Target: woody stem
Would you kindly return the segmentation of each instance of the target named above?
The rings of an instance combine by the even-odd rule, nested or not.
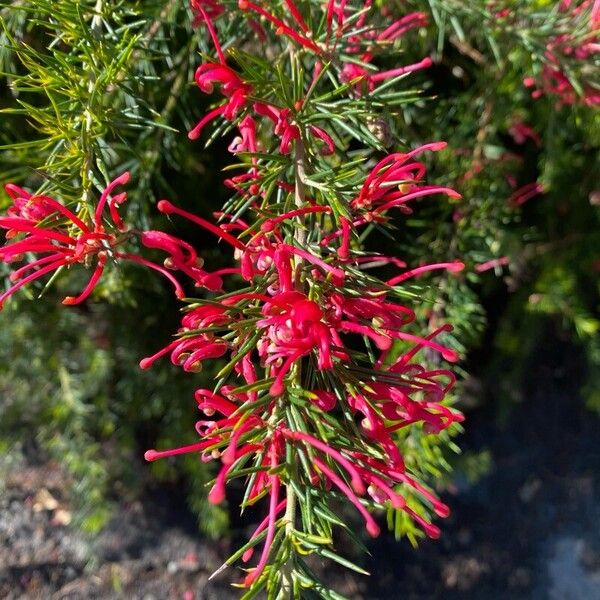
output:
[[[306,167],[306,157],[304,144],[301,137],[296,141],[294,163],[294,177],[295,181],[294,200],[296,207],[301,208],[305,203],[305,186],[304,182]],[[292,486],[288,485],[286,489],[286,498],[285,527],[287,538],[291,537],[295,528],[297,507],[297,499]],[[291,555],[282,570],[282,583],[280,593],[278,597],[282,600],[286,600],[293,597],[293,563]],[[299,223],[295,228],[294,237],[299,247],[305,247],[306,233],[301,220],[303,215],[298,215]],[[296,255],[295,259],[296,275],[296,284],[297,288],[302,288],[301,273],[302,258]],[[300,386],[302,373],[301,363],[298,363],[295,368],[295,383]],[[290,466],[290,477],[294,478],[297,471],[295,463]]]

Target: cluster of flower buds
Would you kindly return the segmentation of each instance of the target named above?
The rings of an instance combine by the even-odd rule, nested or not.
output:
[[[539,148],[542,144],[542,139],[538,132],[524,121],[522,115],[517,114],[511,115],[506,132],[514,144],[513,148],[509,151],[505,151],[498,156],[485,156],[466,149],[455,150],[456,154],[473,157],[470,168],[460,178],[461,183],[466,183],[484,170],[488,165],[501,168],[508,188],[507,200],[505,207],[511,212],[547,191],[543,184],[538,181],[523,183],[515,173],[520,171],[525,158],[525,152],[520,151],[528,144]],[[511,260],[509,256],[503,255],[488,259],[474,265],[474,272],[482,273],[493,269],[497,270],[510,264]],[[454,216],[455,220],[463,219],[463,214],[457,209]]]
[[[538,78],[530,77],[525,78],[524,85],[532,90],[532,98],[538,98],[545,94],[555,96],[560,104],[570,105],[581,102],[589,106],[600,106],[600,92],[598,88],[583,82],[583,89],[578,91],[565,71],[562,65],[565,59],[570,59],[577,63],[584,65],[600,52],[600,2],[596,0],[585,0],[578,2],[571,0],[562,0],[559,5],[559,11],[569,17],[572,22],[572,30],[580,33],[564,33],[554,36],[546,45],[545,57],[546,61]]]
[[[10,279],[14,284],[0,296],[0,307],[8,296],[27,284],[61,268],[81,263],[87,266],[96,265],[90,280],[82,292],[76,297],[68,296],[63,300],[63,304],[79,304],[88,297],[100,279],[108,259],[125,240],[127,229],[119,215],[118,208],[127,198],[124,192],[111,196],[114,188],[129,181],[129,173],[124,173],[109,184],[103,192],[90,219],[84,220],[56,200],[44,195],[34,195],[13,184],[6,184],[5,189],[12,201],[12,206],[8,208],[6,217],[0,217],[0,228],[5,229],[7,241],[0,249],[0,260],[7,263],[19,262],[32,255],[34,259],[12,272]],[[108,209],[109,230],[104,227],[103,213]]]
[[[6,184],[5,189],[12,202],[7,211],[7,216],[0,217],[0,228],[6,230],[6,243],[0,247],[0,261],[9,264],[26,262],[10,274],[10,281],[14,283],[0,297],[0,308],[8,297],[24,286],[62,268],[80,264],[87,268],[95,266],[87,284],[79,295],[66,297],[62,304],[73,305],[80,304],[88,298],[99,282],[108,262],[131,261],[160,273],[172,283],[177,298],[182,299],[187,297],[183,287],[172,271],[179,271],[193,280],[195,286],[214,291],[222,290],[222,270],[210,273],[202,269],[203,262],[191,245],[176,237],[160,231],[137,232],[128,228],[117,211],[127,198],[127,192],[113,193],[116,188],[127,183],[131,175],[126,172],[107,184],[90,216],[85,209],[79,216],[60,202],[45,195],[35,195],[13,184]],[[151,250],[163,250],[169,254],[162,266],[136,253],[124,251],[133,237],[138,237],[142,245]],[[191,214],[195,222],[221,237],[238,242],[219,227]],[[166,201],[157,204],[160,211],[167,214],[183,212]]]

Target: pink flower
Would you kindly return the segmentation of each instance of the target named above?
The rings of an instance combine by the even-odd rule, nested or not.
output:
[[[171,270],[178,270],[183,272],[195,282],[197,286],[206,288],[213,291],[217,291],[222,289],[222,278],[217,274],[213,273],[209,273],[202,269],[203,260],[198,257],[192,246],[181,240],[163,232],[149,230],[142,233],[140,237],[142,243],[146,248],[159,249],[165,251],[170,255],[164,262],[165,268]]]
[[[14,203],[9,209],[7,217],[0,217],[0,228],[7,229],[7,238],[17,240],[0,248],[0,261],[13,262],[21,259],[27,253],[42,255],[12,273],[11,280],[17,282],[0,297],[0,306],[7,297],[28,283],[62,267],[79,263],[90,266],[96,258],[95,268],[89,281],[79,296],[64,298],[63,304],[78,304],[87,299],[97,284],[109,259],[132,261],[158,272],[172,282],[177,297],[181,299],[186,295],[179,281],[171,274],[170,270],[180,270],[193,279],[196,285],[216,291],[221,289],[222,279],[219,273],[208,273],[202,269],[202,261],[191,246],[179,239],[159,231],[147,231],[140,234],[142,244],[147,248],[163,250],[169,254],[163,267],[141,256],[124,251],[120,248],[135,234],[128,231],[118,212],[118,208],[126,199],[126,192],[111,195],[117,186],[128,182],[130,173],[124,173],[111,182],[102,193],[93,214],[87,223],[59,202],[46,196],[34,196],[12,184],[5,186]],[[224,238],[236,240],[213,225],[195,216],[195,221]],[[165,200],[158,207],[169,214],[181,212]]]
[[[443,141],[425,145],[407,153],[397,153],[391,154],[378,162],[367,177],[357,197],[352,201],[351,206],[355,209],[368,209],[378,213],[386,211],[393,207],[402,207],[409,201],[416,198],[441,193],[455,199],[462,197],[457,192],[449,188],[434,186],[423,186],[419,185],[425,174],[425,164],[418,162],[408,162],[416,155],[426,150],[436,151],[447,147]]]
[[[203,360],[219,358],[225,355],[230,347],[228,343],[211,334],[196,331],[206,328],[227,325],[231,322],[231,318],[228,314],[226,307],[208,305],[194,308],[185,314],[181,321],[182,326],[179,330],[180,337],[176,339],[151,356],[140,360],[140,368],[145,369],[150,368],[157,360],[170,353],[171,362],[189,372],[200,372]]]
[[[189,139],[195,140],[199,137],[204,126],[219,116],[223,116],[225,119],[232,120],[246,104],[248,95],[252,92],[252,87],[243,82],[235,72],[224,63],[207,63],[200,65],[196,71],[195,78],[198,87],[205,93],[209,94],[213,92],[215,83],[220,84],[220,91],[227,98],[226,102],[206,114],[188,134]]]
[[[394,286],[408,279],[429,271],[443,269],[455,273],[461,272],[465,266],[461,261],[452,261],[454,262],[438,263],[424,265],[410,270],[387,281],[387,285]]]
[[[201,22],[205,24],[213,41],[217,54],[221,64],[225,65],[225,57],[220,44],[216,31],[211,19],[215,18],[224,11],[217,0],[191,0],[191,8],[197,13],[192,25],[195,26]]]
[[[177,207],[167,200],[162,200],[158,202],[157,207],[160,212],[169,215],[176,214],[185,218],[205,229],[227,242],[235,248],[242,250],[245,250],[245,245],[239,240],[227,232],[222,228],[196,215]]]
[[[282,154],[290,154],[292,143],[299,138],[300,132],[298,125],[293,122],[291,109],[287,108],[281,109],[269,104],[261,102],[257,102],[253,106],[254,111],[259,115],[263,116],[272,121],[274,134],[280,139],[280,144],[279,149]],[[310,133],[324,144],[319,153],[325,155],[329,155],[333,153],[335,149],[335,145],[333,140],[327,132],[321,128],[311,124],[308,128]]]
[[[354,82],[355,89],[359,93],[363,93],[364,90],[371,92],[375,89],[377,83],[396,77],[414,72],[423,69],[431,67],[433,63],[431,59],[427,57],[416,63],[385,71],[375,72],[373,73],[362,67],[353,63],[347,63],[343,68],[341,74],[341,80],[346,83]]]
[[[297,25],[304,33],[300,33],[283,21],[265,9],[254,3],[247,0],[239,0],[238,5],[241,10],[248,11],[252,11],[263,17],[277,28],[275,31],[277,35],[284,35],[304,47],[318,54],[322,51],[309,37],[304,34],[307,27],[294,3],[290,1],[285,2],[289,8],[294,7],[290,11]]]
[[[509,203],[514,206],[520,206],[532,198],[544,192],[544,185],[538,182],[532,182],[521,187],[514,191],[509,199]]]
[[[181,366],[186,372],[197,372],[201,370],[203,361],[209,359],[220,358],[227,352],[228,348],[227,344],[206,334],[200,334],[190,337],[184,337],[173,342],[152,356],[144,359],[140,363],[140,367],[144,369],[148,368],[160,357],[170,352],[171,361],[174,365]]]
[[[327,325],[323,321],[324,315],[318,304],[297,291],[281,292],[266,303],[262,310],[264,318],[257,322],[257,326],[266,329],[266,335],[259,341],[258,352],[266,366],[270,366],[275,374],[275,380],[270,389],[272,395],[279,396],[284,392],[283,379],[293,365],[302,357],[317,349],[317,363],[319,369],[332,369],[331,346],[334,340]]]
[[[111,197],[114,188],[128,182],[130,175],[126,172],[111,182],[102,193],[90,221],[86,223],[64,205],[49,197],[32,195],[21,188],[12,184],[5,187],[14,204],[7,211],[9,216],[0,218],[0,228],[7,230],[7,238],[18,240],[0,247],[0,260],[11,263],[22,259],[23,255],[31,253],[38,257],[12,273],[10,281],[17,282],[0,296],[0,308],[6,298],[25,285],[60,268],[77,263],[88,265],[96,258],[96,266],[88,283],[77,297],[68,296],[63,300],[63,304],[78,304],[84,301],[91,293],[102,275],[108,256],[121,241],[117,235],[126,229],[117,212],[117,207],[127,198],[124,193]],[[104,211],[108,203],[110,223],[115,232],[107,233],[103,224]]]
[[[531,139],[538,147],[541,146],[541,138],[533,129],[521,121],[517,119],[510,125],[508,132],[516,143],[521,145],[525,143],[527,139]]]
[[[238,125],[240,136],[234,139],[228,148],[229,151],[234,154],[241,152],[246,152],[257,153],[256,124],[254,120],[251,116],[246,116]],[[254,158],[252,162],[256,162]]]
[[[218,0],[190,0],[191,9],[196,13],[194,20],[191,24],[195,27],[201,23],[206,21],[206,18],[210,19],[214,19],[223,13],[225,9]]]

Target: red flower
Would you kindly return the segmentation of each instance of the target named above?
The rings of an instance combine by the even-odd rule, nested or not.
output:
[[[229,100],[206,114],[188,134],[189,139],[195,140],[199,137],[204,126],[219,116],[232,120],[246,104],[248,95],[252,92],[252,87],[243,82],[237,74],[224,63],[207,63],[200,65],[196,71],[195,78],[198,87],[205,93],[209,94],[213,92],[215,82],[219,83],[221,93]]]
[[[239,123],[238,128],[240,133],[240,137],[236,137],[227,149],[234,154],[241,152],[247,152],[256,153],[258,148],[256,136],[256,124],[254,120],[251,116],[247,116]],[[255,158],[253,158],[253,162],[255,162]]]
[[[229,344],[209,333],[198,333],[197,330],[216,326],[229,324],[232,320],[227,313],[227,308],[209,305],[195,308],[186,313],[182,319],[182,326],[179,331],[180,337],[175,340],[151,356],[140,360],[140,368],[145,369],[151,367],[154,362],[163,356],[170,353],[171,362],[189,372],[199,372],[202,367],[202,361],[221,357],[229,350]]]
[[[142,244],[148,248],[159,249],[165,251],[170,255],[164,262],[165,268],[171,270],[178,270],[184,273],[194,281],[198,287],[203,287],[213,291],[217,291],[222,289],[222,279],[217,273],[209,273],[202,269],[203,260],[198,257],[192,246],[179,239],[159,231],[145,231],[140,236]]]
[[[190,5],[192,9],[196,14],[192,24],[195,27],[208,19],[214,19],[220,15],[225,11],[225,7],[221,6],[218,0],[190,0]]]
[[[276,34],[286,36],[298,43],[302,46],[318,54],[321,52],[321,49],[308,37],[302,33],[299,33],[283,21],[268,11],[254,3],[247,0],[239,0],[238,5],[241,10],[250,10],[263,17],[276,27]],[[304,31],[308,29],[295,5],[289,0],[285,1],[289,8],[294,7],[290,11],[297,25]]]
[[[371,92],[375,89],[377,83],[396,77],[431,67],[433,63],[431,59],[427,57],[416,63],[381,72],[370,72],[365,68],[353,63],[347,63],[343,68],[341,74],[342,81],[346,83],[354,82],[355,89],[358,93],[362,93],[366,87],[366,91]]]
[[[397,153],[391,154],[378,162],[367,177],[358,196],[350,203],[354,209],[366,208],[376,213],[382,213],[393,207],[403,207],[409,201],[415,198],[441,193],[453,198],[461,198],[460,194],[450,188],[435,186],[423,186],[419,185],[425,174],[425,164],[418,162],[408,162],[416,155],[426,150],[436,151],[447,147],[443,141],[424,145],[407,153]]]
[[[88,266],[96,259],[95,269],[85,289],[76,297],[68,296],[63,300],[63,304],[79,304],[89,296],[102,274],[108,257],[121,241],[118,234],[126,229],[117,212],[118,207],[126,198],[126,194],[122,193],[111,197],[114,188],[128,182],[130,175],[126,172],[111,182],[102,193],[90,222],[86,223],[66,207],[48,196],[32,195],[17,186],[10,184],[5,187],[14,204],[7,210],[9,216],[0,218],[0,228],[7,230],[7,238],[18,240],[0,247],[0,260],[11,263],[22,259],[23,255],[31,253],[39,257],[12,273],[11,281],[17,282],[0,296],[0,308],[6,298],[25,285],[57,269],[77,263],[82,263]],[[110,223],[115,233],[106,233],[103,221],[104,211],[108,203]]]
[[[262,310],[264,317],[256,326],[266,329],[266,334],[261,339],[258,346],[258,352],[266,366],[271,367],[276,374],[275,380],[270,389],[271,395],[278,396],[284,392],[283,379],[293,365],[302,357],[317,349],[317,363],[319,369],[332,369],[331,346],[335,340],[328,327],[323,321],[324,315],[318,304],[297,291],[281,292],[266,303]]]

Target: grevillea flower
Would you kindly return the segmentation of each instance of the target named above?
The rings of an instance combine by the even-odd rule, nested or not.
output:
[[[381,31],[363,27],[368,17],[369,12],[372,8],[372,0],[366,0],[360,8],[361,13],[356,20],[357,8],[350,6],[347,1],[336,2],[335,0],[328,0],[326,9],[327,39],[329,39],[335,26],[336,36],[335,45],[350,30],[355,32],[347,36],[350,45],[348,49],[356,53],[360,51],[363,44],[373,48],[374,42],[391,42],[410,30],[427,25],[428,17],[426,13],[420,12],[410,13],[394,21]],[[373,59],[373,49],[368,52],[363,52],[363,62]]]
[[[562,2],[558,5],[560,11],[567,14],[572,21],[572,30],[587,28],[587,33],[583,35],[579,34],[563,33],[552,37],[546,45],[545,61],[538,78],[528,77],[524,79],[524,85],[532,90],[532,98],[538,98],[545,94],[555,96],[560,104],[570,105],[580,102],[592,107],[600,105],[600,93],[596,86],[585,80],[586,62],[600,52],[600,0],[586,0],[582,2]],[[583,77],[578,90],[572,83],[563,65],[564,58],[581,64]],[[589,9],[589,20],[582,22],[582,17]]]
[[[247,102],[247,98],[252,90],[251,86],[245,84],[237,74],[229,67],[223,63],[206,63],[199,66],[194,77],[198,86],[204,93],[211,94],[216,83],[220,85],[220,91],[228,99],[225,103],[212,110],[204,116],[188,134],[189,138],[193,140],[199,137],[204,126],[219,116],[229,120],[233,120]]]
[[[227,149],[234,154],[241,152],[245,152],[256,153],[258,149],[258,144],[256,136],[256,124],[254,119],[248,115],[238,125],[240,136],[235,138]]]
[[[244,582],[249,585],[263,570],[269,555],[275,529],[277,515],[285,505],[285,501],[279,503],[279,490],[280,480],[277,474],[267,474],[266,470],[277,468],[283,448],[279,442],[280,436],[276,433],[269,439],[259,443],[242,441],[249,431],[265,430],[266,423],[258,417],[238,410],[249,398],[248,394],[236,394],[234,390],[224,387],[221,395],[205,389],[196,390],[196,398],[199,409],[208,417],[214,417],[217,413],[223,416],[212,420],[199,420],[196,425],[196,430],[203,441],[186,446],[164,451],[148,450],[145,455],[146,460],[152,461],[161,458],[191,452],[199,452],[203,461],[220,459],[222,464],[208,495],[209,502],[220,504],[225,498],[225,485],[228,477],[240,461],[245,461],[248,456],[258,455],[262,457],[259,464],[265,467],[265,471],[258,472],[248,498],[251,502],[266,493],[270,495],[269,515],[250,539],[255,538],[266,528],[267,533],[262,554],[257,566]],[[250,560],[252,552],[245,552],[244,561]]]
[[[463,271],[465,265],[460,261],[454,261],[452,262],[438,263],[428,264],[412,269],[390,279],[386,283],[389,285],[393,286],[405,281],[410,278],[420,275],[423,273],[441,269],[456,273]]]
[[[405,208],[406,203],[413,199],[441,193],[453,198],[460,198],[460,194],[450,188],[435,186],[425,186],[419,185],[425,174],[426,169],[424,164],[420,162],[409,162],[416,155],[427,150],[437,151],[446,147],[445,142],[437,142],[425,145],[407,153],[398,153],[390,154],[375,165],[366,179],[357,197],[352,201],[351,206],[355,209],[365,209],[377,213],[382,213],[393,207]]]
[[[559,7],[560,12],[570,12],[573,16],[577,16],[583,13],[589,9],[590,11],[590,25],[592,29],[596,27],[600,26],[600,0],[561,0]]]
[[[433,63],[429,56],[416,63],[384,71],[374,72],[369,71],[365,68],[353,63],[347,63],[343,68],[341,74],[341,78],[343,82],[348,83],[354,82],[355,89],[361,94],[365,89],[369,92],[373,91],[378,83],[417,71],[431,67]]]
[[[194,281],[197,287],[203,287],[213,291],[217,291],[222,289],[222,279],[218,273],[209,273],[202,269],[204,261],[197,254],[191,245],[162,231],[143,231],[140,237],[142,244],[147,248],[163,250],[169,254],[169,257],[164,260],[164,268],[171,270],[178,270],[184,273]]]
[[[561,104],[570,105],[577,103],[581,98],[567,76],[558,66],[545,65],[542,70],[540,85],[532,93],[532,98],[538,98],[545,94],[557,96]],[[595,92],[593,88],[587,87],[584,91],[582,101],[589,106],[595,106],[600,105],[600,94]],[[526,78],[523,83],[527,87],[536,87],[537,81],[533,78]]]
[[[299,11],[295,5],[291,0],[287,0],[286,3],[297,26],[303,33],[299,32],[282,20],[264,8],[255,3],[245,0],[239,0],[238,4],[239,8],[245,11],[251,11],[263,17],[275,27],[275,31],[277,35],[284,35],[297,43],[301,46],[318,54],[322,51],[316,43],[304,34],[304,30],[308,28],[302,19]]]
[[[275,380],[270,389],[271,395],[278,396],[284,392],[284,378],[294,364],[315,349],[317,350],[317,363],[319,369],[329,369],[333,368],[331,347],[335,342],[335,336],[323,321],[324,315],[318,304],[296,290],[277,294],[264,305],[262,311],[264,318],[257,322],[257,326],[266,329],[266,334],[259,340],[258,351],[266,366],[276,373]]]
[[[230,323],[231,319],[225,307],[207,305],[198,307],[187,312],[182,319],[179,337],[153,355],[140,361],[140,368],[145,369],[151,367],[154,362],[163,356],[170,354],[171,361],[175,366],[180,366],[186,371],[197,372],[201,370],[203,361],[210,358],[221,358],[228,350],[230,345],[212,334],[197,331],[203,329],[222,326]]]
[[[118,213],[118,206],[126,200],[126,193],[121,193],[111,197],[114,188],[128,182],[130,175],[126,172],[111,182],[102,193],[94,211],[87,223],[58,201],[43,195],[33,195],[12,183],[4,187],[14,203],[8,210],[8,217],[0,217],[0,228],[7,230],[7,238],[11,241],[0,248],[0,260],[11,263],[21,260],[29,253],[37,257],[13,272],[10,277],[14,284],[0,296],[0,308],[6,298],[27,284],[56,270],[78,263],[90,266],[95,262],[95,267],[89,282],[78,296],[68,296],[63,300],[63,304],[80,304],[90,295],[102,274],[107,260],[116,246],[122,241],[120,234],[127,230]],[[111,232],[106,231],[104,221],[106,208],[108,208],[108,223],[111,227]]]
[[[513,206],[520,206],[526,203],[527,201],[544,192],[544,185],[538,182],[533,182],[522,186],[515,190],[509,199],[509,203]]]
[[[205,23],[208,19],[212,20],[222,14],[225,10],[218,0],[190,0],[190,6],[195,15],[192,25],[196,28],[200,23]]]
[[[148,368],[154,361],[170,351],[171,362],[176,365],[181,367],[188,372],[197,372],[201,370],[203,361],[207,359],[213,359],[222,357],[228,351],[228,345],[224,342],[220,340],[215,340],[213,336],[206,334],[198,334],[188,337],[184,337],[173,342],[151,357],[143,360],[140,363],[141,368]]]
[[[163,250],[169,254],[163,267],[135,253],[127,252],[123,247],[137,232],[129,231],[119,215],[118,208],[127,198],[125,191],[112,195],[116,187],[129,182],[129,173],[126,172],[109,183],[101,195],[95,209],[89,218],[81,218],[58,201],[43,195],[33,195],[12,183],[5,187],[14,204],[8,208],[6,217],[0,217],[0,228],[7,230],[6,237],[11,241],[0,248],[0,260],[9,263],[20,261],[28,254],[35,254],[37,258],[14,271],[9,278],[15,284],[0,296],[0,307],[6,298],[25,285],[56,270],[79,263],[87,267],[96,265],[88,283],[78,296],[68,296],[63,300],[63,304],[79,304],[88,298],[99,281],[109,259],[131,261],[158,272],[171,282],[179,299],[186,296],[183,288],[171,271],[178,269],[194,280],[196,286],[215,291],[222,289],[221,272],[209,273],[202,269],[203,262],[192,247],[182,240],[160,231],[147,231],[139,234],[141,242],[146,248]],[[194,217],[196,222],[204,224],[208,229],[216,233],[221,231],[218,227],[206,222],[198,217]],[[168,213],[172,205],[164,200],[158,207]]]
[[[397,429],[422,420],[431,432],[438,432],[463,419],[461,415],[439,403],[454,382],[453,376],[447,370],[428,371],[399,359],[398,364],[403,364],[401,372],[396,367],[389,372],[395,374],[417,372],[419,377],[399,378],[396,383],[369,383],[369,393],[347,395],[345,402],[352,411],[363,416],[361,425],[368,441],[378,446],[385,456],[385,460],[375,460],[366,453],[348,448],[336,449],[333,443],[326,444],[310,435],[300,432],[283,432],[287,438],[306,444],[313,452],[321,453],[333,461],[341,471],[345,471],[351,486],[324,464],[323,460],[313,455],[313,462],[324,477],[340,489],[356,507],[365,519],[367,531],[372,535],[379,534],[379,528],[360,503],[357,496],[367,493],[378,502],[389,500],[395,508],[409,512],[414,519],[414,513],[407,507],[405,499],[393,488],[400,483],[405,483],[418,490],[431,504],[438,515],[444,517],[449,514],[448,508],[407,473],[402,456],[390,434]],[[438,537],[439,530],[421,519],[419,523],[430,537]],[[413,397],[425,395],[425,401]],[[445,377],[447,383],[439,383]]]
[[[253,107],[256,114],[266,117],[272,121],[274,134],[280,139],[280,144],[279,149],[282,154],[287,154],[290,152],[292,143],[299,138],[300,134],[299,128],[292,120],[292,114],[290,109],[280,109],[267,103],[255,103]],[[310,133],[325,144],[320,150],[320,154],[327,155],[333,154],[335,147],[333,140],[329,134],[321,128],[310,124],[309,129]]]
[[[292,142],[300,138],[300,131],[297,125],[290,121],[291,109],[280,109],[265,103],[255,103],[253,107],[255,112],[270,119],[274,123],[273,132],[281,140],[279,149],[282,154],[289,154]]]
[[[191,221],[222,239],[234,247],[241,250],[245,249],[245,245],[239,240],[225,231],[224,229],[196,215],[177,207],[167,200],[162,200],[158,202],[157,207],[159,211],[169,215],[175,214],[183,217]]]

